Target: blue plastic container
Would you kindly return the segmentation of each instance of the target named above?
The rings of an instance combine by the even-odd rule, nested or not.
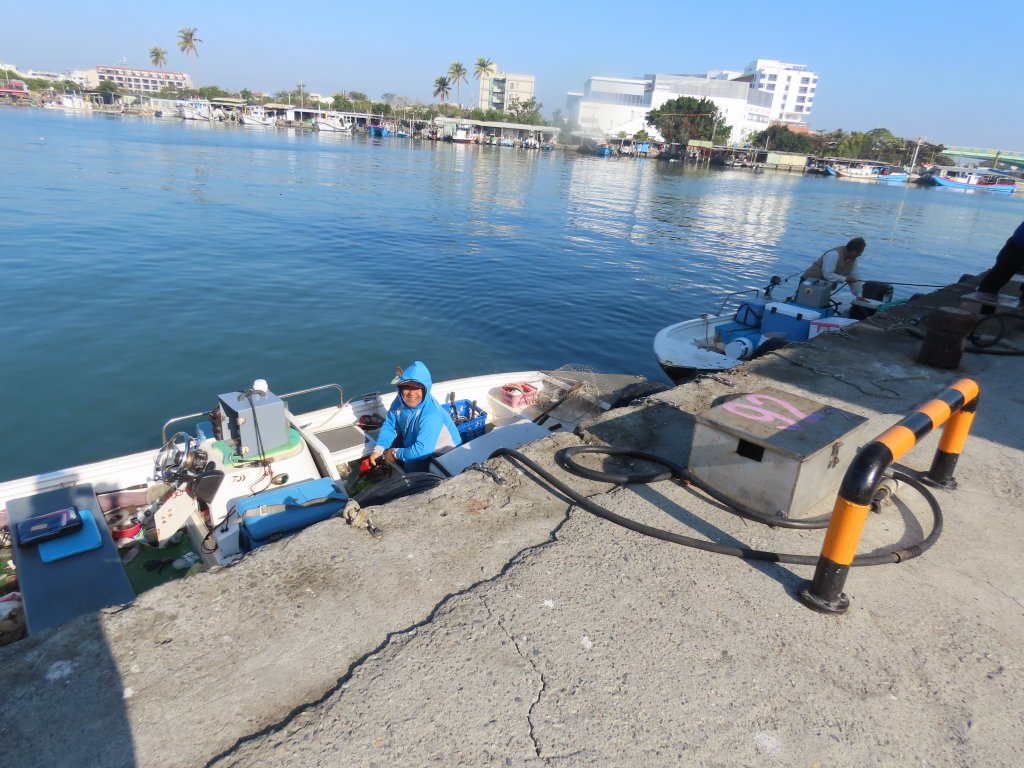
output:
[[[456,422],[457,428],[463,443],[485,434],[487,413],[477,408],[473,418],[458,423],[470,415],[472,405],[470,400],[456,400],[453,414],[451,403],[446,403],[445,407]]]
[[[238,501],[235,507],[240,521],[240,539],[243,551],[248,551],[297,532],[315,523],[328,519],[343,509],[348,497],[330,478],[321,478],[269,490]]]
[[[752,327],[742,323],[737,322],[718,325],[715,331],[717,339],[721,344],[726,345],[738,337],[745,337],[752,333],[756,335],[760,333],[756,326]]]

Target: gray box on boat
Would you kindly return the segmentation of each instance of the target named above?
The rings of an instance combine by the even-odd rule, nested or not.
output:
[[[858,448],[858,435],[867,421],[864,417],[773,388],[765,388],[757,392],[741,395],[697,415],[688,465],[694,475],[739,503],[761,514],[797,519],[829,513],[822,503],[827,499],[834,500],[843,477]]]
[[[219,399],[224,439],[235,443],[237,452],[244,458],[256,458],[262,453],[266,453],[289,443],[288,426],[284,402],[271,392],[254,392],[250,395],[238,391],[219,395]]]

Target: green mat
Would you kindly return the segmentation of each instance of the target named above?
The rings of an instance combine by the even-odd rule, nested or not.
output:
[[[132,587],[137,595],[162,584],[186,576],[187,570],[177,570],[169,563],[159,571],[147,571],[144,566],[146,562],[178,558],[194,550],[188,537],[183,537],[181,541],[176,544],[172,544],[163,549],[154,548],[144,544],[138,545],[138,554],[124,567]],[[120,551],[122,562],[131,548],[127,548]]]
[[[288,443],[268,451],[263,456],[251,457],[243,457],[237,454],[234,446],[223,440],[215,441],[211,447],[221,453],[224,466],[232,468],[267,459],[271,459],[294,450],[300,445],[301,437],[295,428],[288,427],[288,434],[289,438]]]

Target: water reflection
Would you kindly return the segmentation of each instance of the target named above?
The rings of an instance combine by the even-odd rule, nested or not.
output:
[[[858,234],[868,239],[864,277],[898,282],[955,280],[962,272],[984,269],[1023,216],[1020,199],[938,194],[929,189],[848,184],[784,174],[693,169],[649,159],[597,159],[568,154],[278,130],[255,131],[174,121],[96,120],[25,110],[0,110],[0,165],[6,174],[0,197],[7,224],[0,266],[12,275],[4,301],[9,321],[4,363],[8,380],[20,382],[8,409],[12,434],[40,429],[31,417],[55,402],[108,402],[111,379],[118,382],[117,414],[101,407],[76,409],[76,422],[40,439],[65,448],[51,458],[56,466],[152,446],[130,425],[152,417],[150,392],[158,375],[162,402],[170,414],[206,408],[208,397],[261,376],[287,390],[337,380],[355,393],[385,386],[395,365],[422,358],[446,377],[574,363],[659,377],[650,343],[658,328],[718,305],[717,296],[801,270],[821,252]],[[9,464],[0,471],[15,476],[49,467]],[[91,302],[66,302],[66,296],[92,296]],[[96,439],[67,441],[66,431]]]

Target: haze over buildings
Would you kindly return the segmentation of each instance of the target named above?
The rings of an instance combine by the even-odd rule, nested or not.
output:
[[[529,16],[529,24],[512,8],[498,4],[475,5],[469,13],[398,0],[386,6],[308,0],[300,13],[282,13],[279,5],[259,2],[151,4],[111,0],[102,9],[67,0],[54,0],[43,13],[24,13],[0,45],[0,59],[28,68],[62,71],[110,63],[148,70],[150,47],[160,46],[168,52],[166,70],[189,74],[196,84],[268,92],[293,89],[303,80],[308,90],[326,94],[358,90],[376,99],[388,92],[431,103],[433,82],[458,60],[471,72],[477,57],[489,58],[505,73],[527,73],[535,77],[535,95],[546,117],[565,108],[565,93],[581,90],[590,77],[642,78],[644,73],[697,73],[740,66],[755,56],[807,64],[821,80],[808,124],[816,130],[888,128],[898,135],[951,144],[1024,149],[1024,102],[1017,97],[1017,76],[1000,31],[1024,19],[1024,8],[1018,0],[987,0],[977,20],[962,4],[939,0],[900,3],[866,0],[857,5],[855,21],[844,7],[782,0],[772,5],[738,0],[727,8],[654,0],[634,9],[617,4],[552,4]],[[996,37],[964,57],[945,56],[935,46],[942,33],[973,24]],[[199,56],[186,56],[177,49],[176,33],[185,26],[198,28]],[[461,98],[475,107],[480,87],[471,73]]]

